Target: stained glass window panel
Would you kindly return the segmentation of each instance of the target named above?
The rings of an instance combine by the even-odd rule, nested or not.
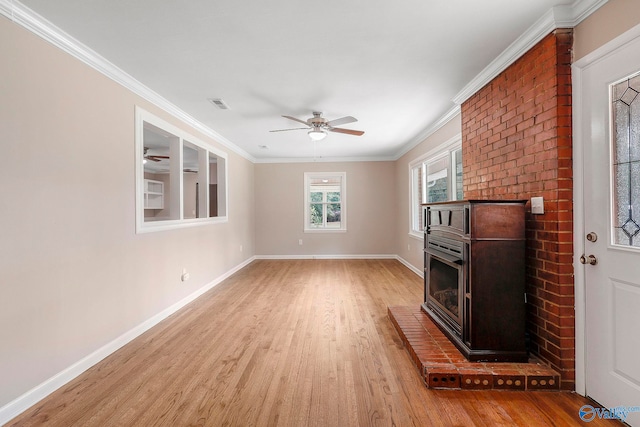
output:
[[[613,177],[614,181],[613,190],[613,234],[614,244],[640,248],[640,86],[640,73],[630,78],[612,86],[612,109]]]

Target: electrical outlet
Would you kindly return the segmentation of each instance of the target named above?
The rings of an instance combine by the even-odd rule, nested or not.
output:
[[[301,239],[299,239],[298,243],[299,245],[303,245],[303,240]]]
[[[181,281],[184,282],[190,279],[190,275],[186,270],[186,268],[183,268],[183,271],[181,277]]]
[[[243,245],[240,245],[240,252],[243,252]]]
[[[411,247],[409,243],[407,246],[407,250],[410,251],[411,249]]]

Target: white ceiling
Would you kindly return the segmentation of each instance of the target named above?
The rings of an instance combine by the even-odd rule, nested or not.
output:
[[[318,2],[294,0],[190,0],[186,1],[170,0],[22,0],[22,3],[205,126],[244,151],[255,161],[324,158],[394,158],[415,144],[433,124],[457,106],[452,100],[505,50],[544,16],[559,8],[572,9],[602,0],[329,0]],[[362,137],[333,133],[314,147],[304,130],[270,133],[273,129],[298,128],[300,124],[280,117],[285,114],[306,120],[313,111],[322,111],[328,120],[350,115],[359,121],[341,127],[366,131]],[[207,99],[222,98],[231,109],[219,110]]]

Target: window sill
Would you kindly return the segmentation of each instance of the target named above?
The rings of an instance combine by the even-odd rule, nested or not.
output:
[[[422,233],[418,233],[414,231],[411,231],[407,234],[411,237],[418,240],[423,241],[424,239],[424,234]]]
[[[223,217],[203,218],[195,219],[148,221],[137,225],[136,230],[136,234],[140,234],[154,232],[163,231],[208,225],[228,222],[228,217]]]

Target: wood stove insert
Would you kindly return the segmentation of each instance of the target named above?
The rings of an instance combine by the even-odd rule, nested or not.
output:
[[[424,248],[425,288],[423,308],[469,361],[526,362],[528,358],[525,337],[525,201],[467,200],[463,201],[426,204],[423,207],[425,230]]]

